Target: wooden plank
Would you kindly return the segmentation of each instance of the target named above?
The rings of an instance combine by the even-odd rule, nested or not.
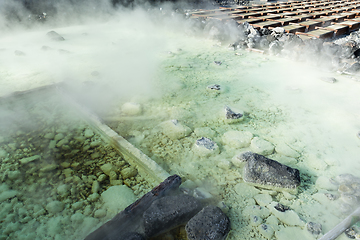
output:
[[[349,31],[354,31],[359,29],[360,27],[360,22],[355,20],[356,21],[347,20],[349,21],[345,21],[340,23],[341,25],[345,25],[349,27]]]
[[[291,17],[297,19],[300,21],[305,21],[306,19],[310,19],[313,17],[311,15],[305,14],[300,14],[302,15],[296,15]]]
[[[345,20],[346,17],[345,16],[337,15],[333,15],[331,16],[336,18],[335,22],[336,21],[337,22],[341,22]]]
[[[335,22],[336,20],[336,18],[330,16],[328,17],[321,17],[317,19],[314,19],[314,21],[316,21],[321,22],[321,26],[323,27],[331,25],[331,22]]]
[[[272,21],[263,21],[265,22],[261,22],[252,24],[255,28],[263,28],[276,27],[281,26],[281,23],[280,22]]]
[[[334,24],[324,28],[325,29],[333,30],[335,34],[335,36],[339,36],[345,34],[347,34],[349,30],[349,27],[345,25],[338,24]]]
[[[307,29],[307,31],[310,31],[315,29],[315,27],[320,26],[321,26],[321,22],[313,21],[309,20],[307,21],[299,22],[298,24],[302,26],[305,26]]]
[[[334,31],[329,29],[315,29],[317,30],[310,31],[306,33],[305,34],[309,36],[323,39],[325,38],[329,38],[334,36]]]
[[[282,26],[285,26],[291,24],[289,23],[294,23],[298,22],[298,19],[293,18],[289,17],[285,17],[287,18],[284,18],[273,20],[276,21],[280,22]]]
[[[254,18],[261,19],[263,21],[270,20],[274,20],[279,19],[282,17],[278,15],[273,14],[275,15],[268,15],[256,17],[252,17],[250,18]]]
[[[288,25],[283,27],[285,31],[285,32],[290,33],[301,32],[305,32],[306,28],[307,27],[301,26],[298,24],[290,24]]]

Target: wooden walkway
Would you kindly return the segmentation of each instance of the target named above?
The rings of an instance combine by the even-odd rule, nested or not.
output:
[[[219,9],[207,10],[202,10],[191,13],[191,18],[199,18],[216,19],[222,21],[234,20],[239,23],[247,22],[257,29],[264,28],[271,29],[277,27],[283,27],[286,32],[300,35],[303,40],[309,39],[314,37],[319,38],[330,38],[348,33],[360,29],[360,0],[314,0],[294,1],[290,0],[286,2],[279,2],[259,4],[253,4],[250,6],[238,6],[240,5],[219,7]]]

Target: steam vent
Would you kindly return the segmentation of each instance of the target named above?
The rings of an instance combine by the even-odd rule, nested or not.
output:
[[[0,0],[0,240],[293,240],[360,239],[360,99],[360,0],[255,1],[130,1],[120,0],[54,1]]]

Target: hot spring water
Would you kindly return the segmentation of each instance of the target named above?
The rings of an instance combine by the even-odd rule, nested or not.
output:
[[[77,100],[97,113],[105,123],[156,162],[171,174],[177,174],[186,180],[184,187],[198,187],[213,196],[230,218],[233,227],[227,239],[315,239],[321,236],[308,232],[309,222],[322,224],[321,234],[330,230],[357,206],[359,177],[358,151],[360,143],[358,136],[360,108],[358,102],[359,83],[348,77],[307,62],[298,62],[241,50],[233,51],[216,41],[184,34],[187,25],[174,19],[172,23],[162,22],[162,27],[154,25],[142,12],[121,16],[102,23],[84,24],[49,29],[44,27],[1,36],[0,77],[2,97],[12,93],[58,82],[65,82],[75,92]],[[146,179],[136,173],[136,166],[130,166],[83,123],[77,118],[65,127],[61,117],[75,113],[62,113],[64,106],[49,96],[13,108],[3,105],[0,113],[9,135],[2,134],[0,150],[1,163],[1,237],[28,239],[81,239],[151,188]],[[245,151],[254,151],[300,171],[301,185],[294,191],[264,188],[244,183],[242,168],[236,156]],[[200,152],[194,143],[203,137],[215,142],[218,150],[211,152]],[[236,113],[244,114],[242,121],[227,121],[224,111],[225,105]],[[122,205],[114,204],[116,196],[104,194],[111,186],[121,187],[117,193],[122,195]],[[45,34],[53,29],[64,37],[66,41],[51,41]],[[273,207],[278,203],[290,208],[282,213]],[[337,81],[333,83],[322,81],[321,77],[335,77]],[[22,122],[20,128],[10,123],[15,119]],[[35,132],[39,122],[45,125]],[[172,26],[178,27],[178,31],[173,31]]]

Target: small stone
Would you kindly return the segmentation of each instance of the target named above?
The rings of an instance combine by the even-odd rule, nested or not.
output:
[[[63,168],[69,168],[70,167],[70,163],[68,162],[64,162],[60,163],[60,166]]]
[[[50,164],[40,169],[40,172],[49,172],[54,170],[58,168],[58,165],[56,164]]]
[[[123,183],[123,181],[122,180],[112,179],[110,181],[110,185],[114,186],[118,185],[122,185]]]
[[[229,108],[231,107],[226,106],[224,107],[225,115],[225,120],[229,123],[233,123],[238,122],[243,120],[244,118],[242,113],[236,113]]]
[[[208,156],[212,154],[215,154],[220,152],[218,145],[215,142],[208,138],[203,137],[197,140],[196,141],[193,147],[194,152],[199,156],[204,157]]]
[[[87,201],[93,202],[97,201],[99,199],[100,195],[97,193],[93,193],[89,195],[87,199],[89,200]]]
[[[9,171],[8,174],[8,178],[11,180],[15,180],[20,178],[21,176],[21,172],[17,170],[13,171]]]
[[[76,202],[72,204],[71,208],[76,211],[77,210],[81,209],[83,206],[84,204],[81,200],[80,202]]]
[[[54,139],[55,135],[53,132],[51,132],[46,134],[45,133],[44,138],[49,139]]]
[[[121,175],[123,179],[126,179],[136,176],[137,174],[138,173],[136,169],[132,167],[127,167],[129,168],[123,168],[125,169],[121,170]]]
[[[49,203],[46,206],[46,210],[50,213],[54,214],[60,212],[64,209],[64,203],[63,203],[59,201],[53,201]]]
[[[219,66],[223,63],[220,61],[214,61],[214,65],[215,64]]]
[[[188,239],[191,240],[205,240],[203,239],[212,240],[225,240],[230,230],[230,221],[228,217],[222,212],[220,208],[213,206],[208,206],[204,208],[197,214],[192,218],[188,222],[185,227]]]
[[[268,194],[259,194],[255,196],[254,197],[254,198],[258,205],[263,206],[265,206],[272,202],[272,197]]]
[[[99,176],[97,180],[99,183],[100,183],[106,180],[107,176],[106,174],[103,174],[99,175]]]
[[[339,198],[339,196],[334,194],[328,193],[324,193],[324,194],[329,200],[333,201]]]
[[[107,212],[105,212],[107,211],[103,209],[99,209],[94,212],[94,217],[97,218],[101,218],[105,217]]]
[[[114,171],[114,172],[116,171],[116,167],[109,163],[107,163],[103,165],[99,168],[105,173],[105,174],[109,176],[110,174],[110,172]]]
[[[226,131],[222,137],[222,139],[223,143],[228,146],[234,148],[244,148],[249,146],[253,137],[253,135],[251,132],[245,131],[228,131],[227,133]]]
[[[101,194],[101,197],[104,203],[104,207],[109,211],[107,212],[115,213],[117,213],[116,214],[124,209],[131,204],[136,200],[136,198],[132,190],[128,187],[124,185],[119,185],[121,186],[113,186],[109,188]]]
[[[229,170],[231,166],[231,163],[228,161],[224,159],[223,159],[219,161],[218,160],[217,166],[222,169],[227,170]]]
[[[322,225],[319,223],[309,222],[305,225],[307,226],[307,230],[311,233],[315,235],[319,235],[321,233],[322,229]]]
[[[94,148],[101,145],[101,141],[99,140],[95,141],[94,141],[90,143],[90,147],[93,148]]]
[[[141,115],[142,113],[142,107],[139,103],[129,102],[124,104],[123,104],[121,108],[122,113],[126,115],[132,116]]]
[[[164,135],[165,135],[171,139],[174,140],[183,138],[190,135],[192,131],[189,127],[185,125],[180,123],[178,120],[174,119],[172,120],[166,121],[161,123],[159,126],[161,129]]]
[[[60,196],[64,198],[65,197],[67,197],[70,193],[70,186],[66,184],[63,184],[57,187],[57,192]]]
[[[90,129],[86,129],[84,132],[84,136],[87,138],[92,138],[90,137],[94,136],[94,132]]]
[[[91,192],[94,193],[98,193],[100,189],[100,185],[98,181],[95,180],[92,185],[92,187]]]
[[[271,143],[263,139],[256,137],[254,137],[251,142],[251,148],[254,153],[257,153],[264,156],[269,155],[273,153],[275,148],[274,147]]]
[[[3,191],[0,195],[0,202],[2,202],[8,199],[14,198],[14,197],[18,195],[18,191],[14,190],[6,190],[8,191]]]
[[[60,148],[61,147],[64,145],[69,143],[68,139],[63,139],[59,141],[56,145],[56,147]]]
[[[295,188],[300,185],[300,175],[299,170],[289,167],[278,162],[267,158],[261,155],[254,153],[250,155],[246,155],[247,161],[244,167],[243,172],[243,178],[245,182],[251,182],[257,184],[277,187],[284,188]]]
[[[284,212],[290,209],[289,207],[282,205],[284,204],[276,203],[278,204],[274,206],[275,209],[281,212]]]
[[[56,41],[63,41],[65,40],[61,35],[54,31],[50,31],[46,34],[51,40]]]
[[[211,90],[220,91],[221,90],[221,86],[217,84],[215,84],[208,86],[207,89]]]
[[[351,228],[347,228],[344,232],[347,237],[351,239],[355,239],[355,237],[357,233],[358,232],[356,232],[354,227],[349,227]]]
[[[21,159],[20,158],[20,163],[22,164],[26,164],[33,161],[41,159],[41,156],[39,155],[35,155],[30,157],[29,157]]]
[[[84,220],[85,216],[81,213],[77,212],[78,213],[73,214],[70,218],[73,224],[81,224]]]

